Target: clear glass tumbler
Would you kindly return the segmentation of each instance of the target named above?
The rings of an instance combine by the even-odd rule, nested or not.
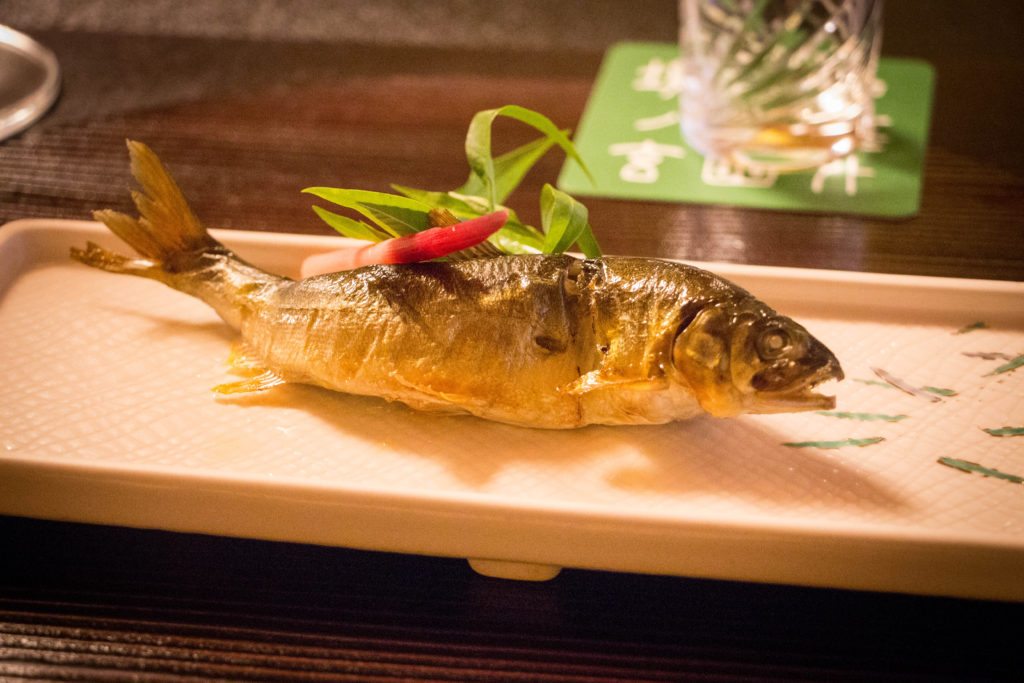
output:
[[[877,92],[876,72],[881,40],[882,0],[680,0],[680,41],[684,80],[680,102],[683,134],[689,144],[704,156],[726,159],[740,167],[762,171],[787,172],[813,168],[857,150],[876,147],[874,105]]]

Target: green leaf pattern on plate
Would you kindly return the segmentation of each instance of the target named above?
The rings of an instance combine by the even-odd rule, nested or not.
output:
[[[1019,476],[1014,474],[1010,474],[969,461],[946,457],[940,457],[936,462],[959,470],[966,473],[977,473],[987,477],[1002,479],[1013,483],[1024,484],[1024,477]]]
[[[853,438],[831,441],[815,441],[793,442],[787,442],[782,445],[794,448],[805,448],[836,449],[846,447],[863,447],[879,443],[885,440],[884,437],[869,437],[867,438]]]

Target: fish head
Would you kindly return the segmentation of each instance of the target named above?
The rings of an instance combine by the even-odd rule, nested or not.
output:
[[[812,391],[815,386],[829,379],[842,380],[843,372],[835,355],[802,326],[755,300],[741,299],[707,305],[685,314],[672,346],[672,374],[688,384],[704,410],[713,415],[723,417],[747,413],[771,413],[834,408],[835,398]]]

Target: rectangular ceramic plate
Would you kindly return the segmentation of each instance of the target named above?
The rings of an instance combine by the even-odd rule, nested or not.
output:
[[[544,431],[494,424],[473,418],[420,414],[397,404],[291,385],[251,398],[217,399],[209,388],[232,379],[225,362],[233,336],[204,304],[148,280],[102,273],[69,261],[68,248],[91,240],[120,249],[100,225],[59,221],[19,221],[0,228],[0,513],[45,518],[470,558],[478,571],[537,579],[571,567],[1024,601],[1024,486],[998,477],[961,471],[937,462],[941,457],[969,461],[1008,474],[1024,475],[1024,437],[992,436],[983,429],[1024,425],[1024,369],[991,375],[1004,362],[964,355],[982,351],[1016,356],[1024,351],[1024,284],[846,273],[713,264],[709,266],[800,321],[839,355],[849,379],[834,387],[841,411],[902,417],[899,421],[861,420],[809,413],[722,419],[702,418],[667,426]],[[233,232],[217,234],[249,260],[277,272],[292,273],[303,255],[338,245],[338,238]],[[874,382],[873,365],[914,384],[957,391],[934,403]],[[784,444],[884,437],[871,446],[830,449]],[[958,335],[955,331],[978,320],[988,326]]]

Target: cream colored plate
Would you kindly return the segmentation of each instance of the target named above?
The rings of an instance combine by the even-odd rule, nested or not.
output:
[[[203,304],[151,281],[93,271],[68,260],[67,249],[91,239],[113,247],[116,242],[94,223],[18,220],[0,231],[0,513],[38,517],[468,558],[483,573],[529,579],[548,578],[563,566],[1024,601],[1024,485],[939,465],[940,456],[967,460],[1010,474],[1024,475],[1024,437],[992,437],[981,429],[1024,425],[1024,369],[987,377],[1002,361],[966,357],[963,352],[1024,353],[1024,284],[716,265],[710,266],[801,321],[839,355],[849,378],[835,388],[843,411],[908,415],[900,422],[857,421],[809,413],[721,420],[705,418],[663,427],[602,428],[555,432],[516,428],[469,418],[421,414],[397,405],[305,387],[283,387],[256,399],[217,400],[209,389],[229,377],[225,363],[232,336]],[[249,259],[278,272],[293,271],[302,255],[338,244],[338,239],[224,231],[218,235]],[[874,383],[873,365],[915,384],[955,389],[960,393],[935,404]],[[787,447],[784,443],[884,436],[878,445],[831,450]],[[979,319],[990,326],[963,335],[952,332]]]

